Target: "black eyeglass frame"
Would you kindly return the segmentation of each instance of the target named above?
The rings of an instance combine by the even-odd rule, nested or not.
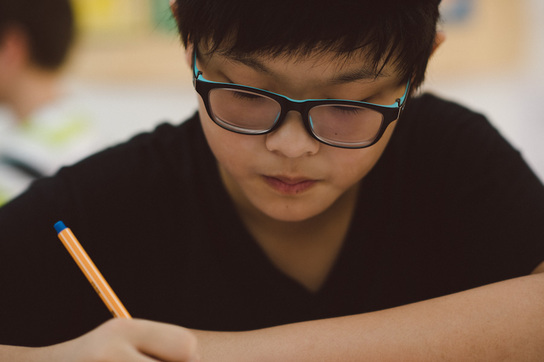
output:
[[[394,104],[390,105],[381,105],[359,101],[339,99],[317,99],[295,100],[283,95],[258,88],[232,83],[217,82],[208,80],[203,77],[203,73],[198,68],[196,64],[197,54],[194,50],[192,67],[193,73],[193,86],[202,99],[209,117],[219,126],[227,130],[237,133],[247,135],[261,135],[269,133],[280,127],[285,119],[288,112],[293,110],[299,112],[303,121],[304,126],[308,133],[315,139],[324,144],[334,147],[350,149],[359,149],[369,147],[373,145],[379,141],[390,124],[399,118],[405,106],[409,91],[410,85],[410,80],[407,82],[404,94],[401,98],[397,98]],[[309,115],[310,110],[315,107],[324,105],[333,106],[349,106],[364,107],[378,112],[383,115],[380,127],[373,140],[369,143],[363,145],[344,142],[333,143],[321,137],[313,131]],[[265,96],[274,100],[280,105],[281,110],[274,123],[269,129],[263,130],[243,130],[239,128],[230,127],[216,119],[209,101],[209,94],[212,89],[231,89],[255,93]]]

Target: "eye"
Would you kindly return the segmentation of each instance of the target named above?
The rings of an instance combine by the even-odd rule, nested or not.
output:
[[[233,94],[234,97],[242,99],[254,99],[261,98],[261,96],[253,93],[244,92],[240,91],[234,91]]]
[[[364,109],[357,107],[338,106],[333,106],[332,108],[337,112],[341,113],[350,114],[356,114],[362,111]]]

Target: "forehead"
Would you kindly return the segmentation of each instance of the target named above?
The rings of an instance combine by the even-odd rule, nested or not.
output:
[[[399,73],[395,65],[381,61],[377,61],[363,51],[345,53],[317,50],[311,52],[297,53],[290,52],[278,53],[255,52],[251,53],[232,52],[219,49],[212,52],[199,52],[199,60],[209,63],[213,63],[218,67],[222,66],[229,67],[244,66],[263,74],[278,77],[285,73],[304,72],[310,74],[320,73],[323,78],[330,78],[330,83],[346,83],[358,81],[370,82],[383,78],[397,78]]]

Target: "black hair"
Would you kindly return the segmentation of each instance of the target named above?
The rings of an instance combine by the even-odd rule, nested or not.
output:
[[[366,52],[378,73],[385,64],[393,63],[399,71],[403,82],[413,77],[413,86],[417,87],[422,83],[429,58],[435,41],[436,27],[439,17],[438,7],[440,0],[277,0],[273,1],[253,0],[177,0],[175,10],[182,42],[186,46],[190,42],[200,46],[210,45],[209,51],[219,51],[225,55],[266,54],[273,56],[286,55],[302,55],[322,51],[334,51],[342,58],[360,54],[360,49]]]
[[[45,69],[55,70],[63,64],[67,57],[74,38],[75,28],[73,11],[70,0],[0,0],[0,43],[6,31],[11,28],[16,28],[24,32],[29,44],[30,57],[33,63]]]

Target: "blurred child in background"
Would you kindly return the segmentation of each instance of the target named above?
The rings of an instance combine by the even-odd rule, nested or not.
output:
[[[5,110],[0,116],[0,206],[25,189],[33,179],[54,173],[60,166],[75,161],[90,152],[93,139],[88,114],[63,92],[61,84],[61,73],[74,41],[75,27],[73,11],[69,0],[0,0],[0,106]]]

